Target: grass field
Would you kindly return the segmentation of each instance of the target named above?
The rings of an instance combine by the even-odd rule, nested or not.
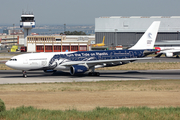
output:
[[[151,62],[146,62],[148,63],[131,63],[119,66],[113,67],[100,68],[100,70],[157,70],[172,69],[180,69],[180,62],[153,62],[155,63]]]
[[[173,107],[165,108],[149,108],[145,107],[131,108],[124,107],[118,108],[108,108],[104,107],[104,108],[97,107],[96,109],[89,111],[78,111],[74,109],[70,110],[60,111],[62,110],[52,110],[40,109],[36,109],[32,107],[26,107],[22,106],[15,109],[12,109],[8,111],[2,112],[0,112],[0,119],[4,120],[8,119],[7,120],[11,119],[12,120],[45,120],[121,120],[119,119],[126,120],[173,120],[179,120],[180,118],[180,107],[172,108]]]
[[[101,120],[108,119],[106,120],[113,119],[160,119],[164,120],[169,119],[180,119],[180,80],[150,80],[146,81],[112,81],[90,82],[83,82],[61,83],[51,83],[29,84],[12,84],[0,85],[0,97],[5,103],[7,111],[3,112],[0,112],[0,119],[38,119],[96,119]]]
[[[0,58],[0,60],[9,60],[11,58]]]
[[[4,64],[0,64],[0,70],[15,70],[11,68],[10,68]]]
[[[102,107],[124,107],[122,106],[131,107],[143,106],[152,107],[168,107],[170,106],[175,107],[180,106],[180,80],[152,80],[150,81],[117,81],[95,82],[84,82],[62,83],[58,83],[26,84],[2,85],[0,85],[0,97],[5,103],[7,109],[15,108],[23,105],[26,106],[32,106],[41,109],[61,110],[72,109],[74,108],[78,110],[91,110],[97,107],[97,106]]]

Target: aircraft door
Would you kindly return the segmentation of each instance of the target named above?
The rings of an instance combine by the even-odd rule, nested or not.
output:
[[[41,61],[41,64],[39,64],[43,67],[47,66],[47,62],[48,61],[45,60]]]
[[[23,64],[28,64],[28,57],[23,57]]]

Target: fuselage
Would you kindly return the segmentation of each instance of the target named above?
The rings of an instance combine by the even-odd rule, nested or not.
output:
[[[148,50],[109,50],[105,51],[93,51],[75,52],[59,52],[41,53],[31,53],[15,56],[8,61],[7,60],[6,65],[14,69],[21,70],[45,70],[52,69],[56,70],[69,69],[69,66],[65,66],[62,64],[69,62],[67,63],[72,62],[83,61],[83,63],[86,63],[88,61],[99,61],[117,59],[138,58],[144,57],[144,51],[146,51]],[[149,49],[148,51],[153,51],[156,49]]]
[[[156,53],[159,54],[165,54],[166,57],[173,57],[175,55],[179,55],[180,53],[180,47],[155,47],[155,49],[160,50]]]

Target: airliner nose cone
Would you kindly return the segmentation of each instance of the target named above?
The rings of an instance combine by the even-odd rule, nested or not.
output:
[[[16,66],[17,65],[11,62],[12,61],[8,61],[4,64],[7,66],[11,68],[15,68]]]
[[[5,64],[6,66],[10,67],[8,60]]]

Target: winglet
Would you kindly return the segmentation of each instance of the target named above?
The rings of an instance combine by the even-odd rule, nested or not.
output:
[[[136,50],[145,49],[153,49],[155,42],[158,30],[160,25],[160,21],[154,21],[151,25],[146,31],[136,44],[132,47],[128,49]]]

